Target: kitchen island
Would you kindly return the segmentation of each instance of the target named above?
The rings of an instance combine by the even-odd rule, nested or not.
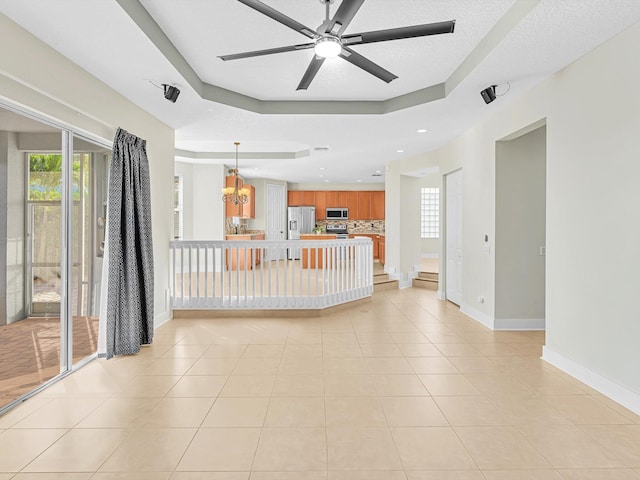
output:
[[[227,251],[226,260],[227,269],[234,270],[250,270],[261,262],[260,250],[255,249],[237,248],[231,248]],[[236,234],[228,234],[225,236],[225,240],[232,241],[242,241],[265,240],[265,236],[264,232],[250,232],[252,233]]]
[[[323,264],[323,249],[319,248],[302,248],[301,253],[302,268],[305,269],[310,268],[315,269],[316,267],[321,268]],[[336,240],[336,234],[300,234],[300,240],[310,240],[314,241],[321,240]]]

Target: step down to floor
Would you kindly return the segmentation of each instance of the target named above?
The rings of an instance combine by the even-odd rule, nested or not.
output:
[[[374,274],[373,279],[374,292],[378,292],[387,290],[398,289],[399,287],[399,281],[390,279],[388,273],[378,272]]]
[[[374,281],[373,288],[374,286],[374,293],[389,290],[399,289],[399,282],[396,280],[387,279],[387,280],[376,282]]]
[[[413,279],[412,284],[413,287],[431,290],[438,291],[439,274],[436,272],[430,272],[422,271],[418,273],[418,277]]]
[[[428,272],[420,271],[417,278],[438,282],[439,278],[439,274],[436,272]]]

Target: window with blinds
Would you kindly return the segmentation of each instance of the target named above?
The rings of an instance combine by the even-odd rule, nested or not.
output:
[[[421,190],[421,238],[439,238],[439,218],[440,196],[440,189],[437,187],[423,187]]]

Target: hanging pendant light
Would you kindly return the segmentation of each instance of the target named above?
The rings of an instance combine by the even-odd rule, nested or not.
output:
[[[235,148],[235,168],[233,171],[234,182],[233,186],[225,187],[221,190],[223,194],[222,201],[227,203],[231,203],[235,205],[244,204],[248,203],[250,190],[246,188],[240,188],[240,179],[238,175],[238,150],[239,142],[234,142]]]

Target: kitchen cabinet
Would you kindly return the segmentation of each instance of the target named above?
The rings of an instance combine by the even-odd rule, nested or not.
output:
[[[307,206],[315,206],[315,196],[316,192],[314,191],[302,191],[302,202],[304,202],[300,205]]]
[[[261,262],[260,250],[256,249],[242,248],[229,248],[226,253],[226,265],[228,270],[250,270]],[[226,235],[226,240],[237,241],[264,240],[266,235],[262,234],[236,234],[234,235]]]
[[[339,204],[339,198],[338,193],[340,192],[334,191],[327,191],[325,192],[326,196],[326,207],[329,208],[338,208],[344,206]],[[346,196],[345,198],[345,205],[346,203]]]
[[[385,191],[371,191],[371,219],[376,220],[385,220]]]
[[[246,204],[242,205],[241,212],[241,218],[246,219],[255,219],[255,186],[248,184],[244,184],[244,188],[249,189],[248,200]]]
[[[346,205],[339,205],[342,207],[346,206],[348,209],[349,220],[355,220],[361,218],[359,215],[358,198],[358,193],[360,192],[354,191],[346,191]]]
[[[324,262],[324,249],[320,248],[302,248],[301,253],[302,268],[305,269],[312,268],[310,269],[323,268]],[[335,240],[337,235],[327,234],[322,234],[318,235],[314,234],[312,235],[301,235],[299,240],[310,240],[314,241],[319,240]]]
[[[322,220],[326,219],[327,197],[327,193],[332,193],[325,191],[316,191],[315,196],[316,220]]]
[[[371,213],[371,191],[357,191],[358,205],[358,211],[356,219],[368,220],[372,218]]]
[[[288,193],[288,206],[299,206],[303,205],[303,191],[293,191],[289,190]]]
[[[384,265],[386,260],[385,255],[385,236],[383,235],[379,235],[379,260],[382,265]]]
[[[288,206],[315,206],[315,191],[295,190],[290,190],[287,195],[288,197]]]
[[[365,237],[372,239],[372,251],[374,260],[379,258],[379,235],[375,234],[357,233],[355,234],[350,234],[348,238]]]
[[[299,206],[306,205],[316,207],[316,220],[326,220],[326,208],[348,208],[349,212],[349,220],[384,220],[385,216],[385,191],[317,191],[293,190],[288,192],[288,206]]]

